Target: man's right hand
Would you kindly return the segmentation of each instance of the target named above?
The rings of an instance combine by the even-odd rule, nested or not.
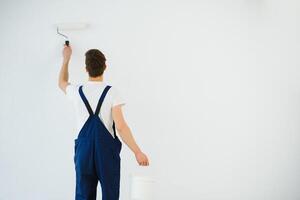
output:
[[[72,50],[71,46],[64,45],[63,52],[63,61],[65,62],[69,62],[72,54]]]

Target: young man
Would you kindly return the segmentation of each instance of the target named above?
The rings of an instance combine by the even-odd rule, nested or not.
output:
[[[65,45],[63,51],[63,63],[60,71],[58,83],[59,87],[74,103],[76,110],[78,123],[74,149],[74,160],[76,175],[76,189],[75,200],[96,200],[96,195],[98,180],[101,184],[102,194],[102,200],[119,200],[120,174],[120,153],[122,145],[116,133],[116,128],[122,140],[133,152],[139,165],[144,166],[149,166],[148,157],[144,154],[136,143],[130,129],[127,124],[123,116],[121,108],[125,103],[117,89],[106,84],[103,80],[103,73],[106,68],[106,59],[102,52],[96,49],[91,49],[85,53],[85,57],[86,70],[89,74],[89,78],[87,82],[81,85],[72,84],[68,82],[68,65],[71,57],[72,51],[71,47]]]

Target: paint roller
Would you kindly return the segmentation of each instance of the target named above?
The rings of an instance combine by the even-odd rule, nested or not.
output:
[[[60,32],[63,31],[73,31],[86,29],[89,25],[86,23],[57,23],[59,24],[55,24],[56,30],[57,30],[57,34],[58,34],[64,37],[65,39],[65,45],[69,46],[70,43],[69,40],[68,36]]]

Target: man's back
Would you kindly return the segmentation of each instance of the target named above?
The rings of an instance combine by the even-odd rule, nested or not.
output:
[[[68,97],[73,103],[75,107],[77,123],[77,129],[76,133],[73,137],[77,137],[77,135],[89,116],[89,115],[79,93],[79,85],[83,85],[82,89],[90,105],[93,112],[95,111],[100,96],[104,89],[108,84],[102,81],[88,81],[81,84],[74,85],[76,84],[71,84],[66,87],[66,93]],[[106,96],[103,102],[99,116],[102,121],[112,135],[114,134],[112,127],[113,123],[112,112],[112,107],[119,105],[124,105],[125,101],[119,92],[115,87],[111,87]]]

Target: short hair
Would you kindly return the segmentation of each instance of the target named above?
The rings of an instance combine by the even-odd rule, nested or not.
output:
[[[96,49],[89,49],[85,54],[86,58],[85,59],[86,68],[88,72],[90,77],[94,77],[101,76],[103,73],[106,67],[106,63],[105,65],[106,59],[104,55],[100,50]]]

